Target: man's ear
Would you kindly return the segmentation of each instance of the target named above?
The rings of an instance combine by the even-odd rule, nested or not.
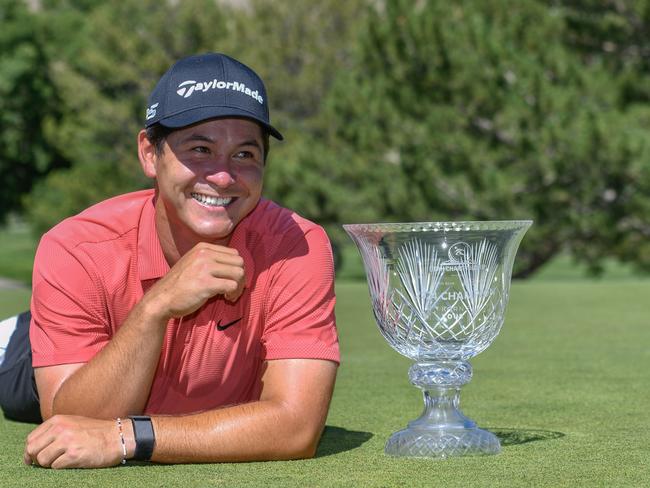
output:
[[[156,179],[156,153],[154,145],[149,140],[144,129],[138,133],[138,154],[143,173],[149,178]]]

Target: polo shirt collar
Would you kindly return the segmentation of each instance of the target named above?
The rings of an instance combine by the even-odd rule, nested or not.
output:
[[[228,246],[237,250],[244,261],[244,265],[246,281],[246,289],[250,289],[255,271],[254,261],[247,245],[247,239],[249,227],[251,221],[250,217],[256,211],[259,206],[259,205],[237,225],[232,235],[230,242]]]
[[[152,196],[146,203],[141,214],[138,232],[138,270],[141,281],[160,278],[169,272],[170,268],[164,255],[160,241],[156,230],[155,219],[155,208],[153,192]]]

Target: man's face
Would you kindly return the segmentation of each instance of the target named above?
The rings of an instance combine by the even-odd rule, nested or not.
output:
[[[215,119],[173,132],[167,137],[162,154],[153,158],[150,171],[145,167],[145,173],[156,179],[158,192],[157,210],[159,223],[167,224],[175,239],[184,239],[184,244],[177,241],[176,245],[190,246],[200,241],[227,244],[230,236],[237,224],[254,209],[261,196],[264,168],[263,138],[260,126],[246,119]]]

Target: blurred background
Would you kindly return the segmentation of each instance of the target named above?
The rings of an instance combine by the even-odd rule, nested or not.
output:
[[[326,227],[335,246],[339,277],[365,279],[357,256],[339,224],[353,222],[512,219],[534,219],[517,256],[515,276],[523,278],[552,272],[630,276],[650,272],[650,0],[453,0],[123,0],[116,2],[89,0],[0,0],[0,221],[0,276],[29,285],[34,249],[42,233],[62,219],[112,195],[151,186],[140,171],[136,153],[136,135],[143,123],[146,98],[161,74],[180,56],[209,51],[224,52],[253,67],[267,83],[273,123],[287,140],[273,143],[265,183],[265,195]]]

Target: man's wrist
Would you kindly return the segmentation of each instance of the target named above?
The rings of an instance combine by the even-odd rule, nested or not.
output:
[[[150,293],[146,293],[137,305],[140,314],[145,321],[152,321],[167,325],[165,324],[172,318],[172,314],[162,306],[159,304],[160,300],[158,300]]]

